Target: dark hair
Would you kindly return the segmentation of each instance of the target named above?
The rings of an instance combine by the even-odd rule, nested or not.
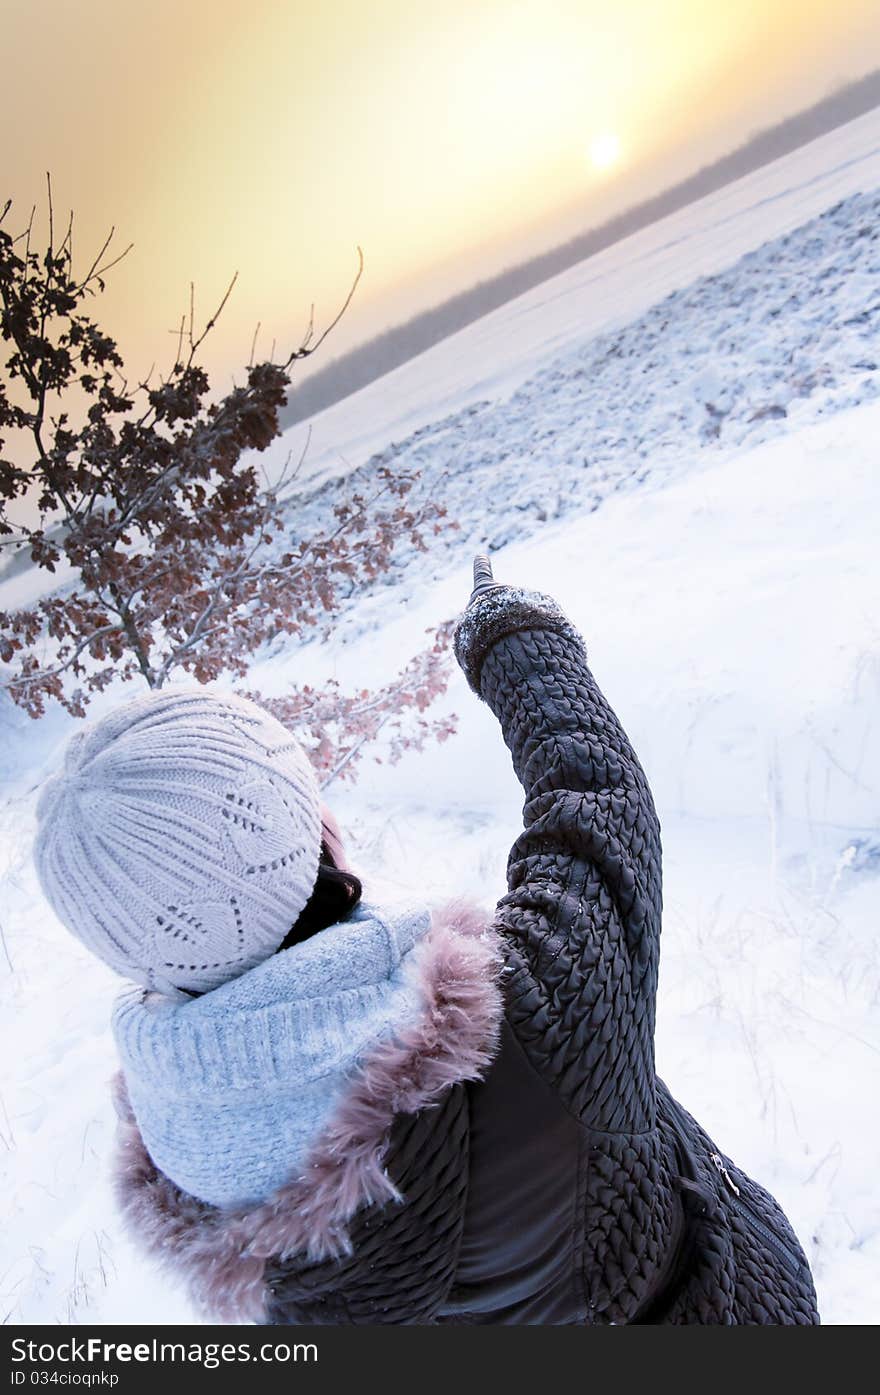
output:
[[[328,830],[324,827],[317,878],[310,898],[277,950],[285,949],[308,938],[315,933],[345,918],[360,901],[362,894],[362,883],[354,873],[338,868],[329,844]]]

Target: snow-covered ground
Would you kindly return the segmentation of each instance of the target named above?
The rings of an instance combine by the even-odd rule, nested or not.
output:
[[[297,461],[309,432],[309,450],[301,478],[333,478],[420,430],[436,431],[437,423],[463,408],[503,400],[555,358],[599,335],[610,335],[632,323],[658,302],[702,278],[720,274],[765,243],[782,238],[854,194],[877,190],[880,159],[880,119],[876,110],[663,219],[544,282],[353,395],[294,428],[261,459],[279,470],[289,451]],[[714,351],[724,345],[709,339]],[[770,293],[784,289],[780,281]]]
[[[876,1180],[880,959],[876,929],[880,880],[880,552],[877,548],[880,326],[880,113],[873,114],[574,268],[324,414],[315,423],[316,481],[333,467],[369,471],[377,454],[422,469],[424,481],[454,503],[462,534],[351,607],[337,645],[276,648],[256,665],[247,685],[273,693],[293,679],[383,682],[423,643],[424,629],[458,612],[468,597],[472,543],[491,543],[496,576],[554,594],[585,635],[594,671],[633,740],[652,783],[664,833],[666,887],[657,1041],[658,1070],[724,1149],[780,1197],[809,1252],[826,1322],[875,1322],[880,1296],[880,1202]],[[105,1083],[115,1066],[108,1008],[118,982],[63,933],[39,897],[29,856],[36,792],[74,721],[56,710],[36,725],[6,703],[1,709],[7,794],[0,806],[4,1006],[0,1038],[0,1157],[2,1200],[0,1313],[9,1322],[193,1321],[186,1299],[140,1257],[118,1227],[107,1180],[114,1126]],[[362,873],[443,896],[466,890],[490,907],[503,890],[506,855],[519,826],[522,796],[494,721],[455,669],[442,709],[459,714],[457,736],[395,765],[365,763],[359,784],[326,792],[349,832],[351,859]],[[92,707],[96,714],[121,696],[107,692]]]

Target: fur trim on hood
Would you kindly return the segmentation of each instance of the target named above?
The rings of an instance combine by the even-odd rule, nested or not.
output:
[[[503,959],[500,937],[490,926],[485,910],[464,898],[457,898],[431,911],[431,927],[413,952],[409,967],[424,1001],[419,1020],[379,1044],[364,1058],[300,1173],[255,1207],[219,1209],[190,1196],[159,1171],[147,1152],[132,1111],[121,1071],[114,1078],[115,1102],[120,1121],[114,1183],[117,1201],[133,1237],[155,1258],[186,1279],[196,1305],[214,1320],[260,1322],[268,1296],[263,1276],[267,1259],[305,1253],[314,1261],[351,1252],[348,1223],[361,1208],[404,1200],[383,1165],[395,1115],[413,1114],[437,1104],[444,1092],[459,1082],[479,1079],[496,1053],[504,1005],[499,980]]]

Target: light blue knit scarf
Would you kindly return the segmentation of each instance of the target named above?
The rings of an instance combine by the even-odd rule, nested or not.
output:
[[[295,1175],[334,1107],[357,1061],[377,1042],[417,1018],[421,1006],[419,990],[404,971],[408,956],[430,926],[430,910],[362,900],[349,918],[282,952],[199,998],[149,1000],[142,990],[122,994],[114,1009],[113,1028],[134,1113],[145,1144],[156,1166],[185,1191],[217,1207],[257,1203]]]

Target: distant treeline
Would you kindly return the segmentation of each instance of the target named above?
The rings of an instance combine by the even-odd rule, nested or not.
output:
[[[392,328],[334,360],[292,389],[280,418],[285,428],[309,417],[387,373],[473,321],[551,277],[629,235],[880,105],[880,70],[838,90],[806,110],[752,137],[737,149],[665,191],[553,249],[528,260],[466,290]]]

